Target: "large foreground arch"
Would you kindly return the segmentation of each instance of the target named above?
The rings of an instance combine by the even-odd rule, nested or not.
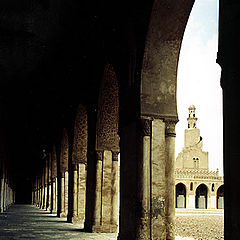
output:
[[[183,35],[192,6],[194,1],[181,0],[177,2],[172,0],[168,1],[155,0],[153,4],[147,32],[141,68],[140,92],[136,95],[140,97],[140,102],[136,100],[136,104],[140,104],[140,112],[135,120],[129,119],[128,122],[121,123],[120,136],[121,155],[120,220],[120,228],[119,239],[174,239],[175,197],[174,157],[175,141],[175,125],[178,120],[177,112],[176,97],[177,72],[178,60]]]

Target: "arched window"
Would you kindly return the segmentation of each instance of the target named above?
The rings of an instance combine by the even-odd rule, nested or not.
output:
[[[194,190],[193,189],[193,183],[191,181],[190,186],[190,191]]]

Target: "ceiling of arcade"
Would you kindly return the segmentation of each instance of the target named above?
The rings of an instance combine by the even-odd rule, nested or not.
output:
[[[73,121],[75,114],[75,108],[81,103],[93,109],[97,109],[98,93],[104,69],[107,63],[111,63],[117,73],[123,75],[118,78],[122,89],[131,84],[129,74],[129,67],[135,68],[137,64],[136,55],[144,54],[136,49],[143,44],[152,1],[132,1],[126,6],[124,2],[100,1],[51,0],[2,0],[0,5],[0,106],[1,136],[8,154],[8,158],[12,159],[15,172],[19,177],[28,175],[33,169],[37,168],[41,159],[42,149],[59,140],[63,128]]]

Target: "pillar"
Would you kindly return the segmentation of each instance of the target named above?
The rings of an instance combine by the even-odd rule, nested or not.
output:
[[[51,213],[55,213],[57,212],[56,205],[57,207],[56,200],[57,199],[56,192],[56,188],[57,190],[56,185],[56,178],[54,179],[52,179],[52,206]]]
[[[102,151],[97,151],[96,154],[96,161],[97,159],[96,166],[96,183],[94,208],[93,224],[96,226],[100,226],[101,221],[101,191],[102,181],[102,177],[103,153]]]
[[[120,228],[118,240],[130,240],[135,239],[140,240],[161,239],[159,240],[174,239],[174,222],[175,204],[174,197],[175,187],[174,166],[175,122],[167,119],[161,119],[145,116],[138,120],[122,127],[120,131],[121,163],[120,174],[121,172],[120,185]]]
[[[65,210],[65,176],[63,171],[61,174],[61,197],[60,195],[61,202],[61,206],[60,217],[66,217]]]
[[[165,173],[166,181],[166,228],[167,234],[166,239],[173,240],[175,239],[175,139],[176,135],[175,130],[175,125],[176,123],[172,121],[166,121],[165,133],[166,139],[166,169]]]
[[[117,151],[113,151],[112,154],[112,192],[112,212],[111,225],[118,227],[119,209],[118,197],[119,191],[119,171],[118,158],[119,152]]]
[[[75,164],[73,166],[73,204],[72,208],[73,206],[72,212],[73,210],[72,217],[71,221],[74,223],[78,222],[78,166],[79,165]]]
[[[1,182],[0,181],[1,187],[1,194],[0,198],[1,196],[0,202],[1,206],[0,204],[0,212],[3,212],[4,210],[4,175],[2,175]]]
[[[49,153],[48,164],[48,206],[47,210],[52,212],[52,158],[51,153]]]
[[[84,163],[79,163],[78,172],[78,209],[78,223],[82,225],[83,227],[85,220],[85,215],[86,197],[86,162],[82,162]]]
[[[64,206],[65,216],[69,215],[68,214],[68,177],[69,175],[67,170],[64,174]]]

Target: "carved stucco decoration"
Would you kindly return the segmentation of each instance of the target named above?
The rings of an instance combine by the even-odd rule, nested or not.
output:
[[[87,121],[88,117],[87,116],[87,112],[84,106],[83,105],[79,105],[77,111],[76,120],[75,118],[74,135],[73,149],[72,160],[73,164],[83,163],[86,164],[87,162],[87,155],[88,135],[88,125]]]
[[[98,105],[98,111],[96,131],[97,131],[96,144],[96,150],[102,150],[106,149],[109,150],[119,150],[119,138],[118,134],[119,108],[119,102],[118,83],[116,75],[112,67],[108,64],[105,68],[103,76],[102,83],[100,90]]]
[[[61,143],[61,147],[60,164],[60,170],[62,173],[68,171],[68,154],[69,148],[68,141],[68,137],[66,129],[63,130],[63,135]]]

